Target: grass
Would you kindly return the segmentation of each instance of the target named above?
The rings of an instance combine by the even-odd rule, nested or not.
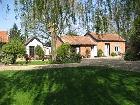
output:
[[[48,64],[50,63],[48,61],[36,60],[32,60],[27,64],[26,63],[26,61],[17,61],[16,65],[17,64],[24,65],[43,65]]]
[[[81,67],[77,68],[72,68],[50,69],[46,70],[30,71],[6,71],[0,72],[0,105],[139,105],[140,103],[140,73],[122,71],[109,68],[105,67]]]

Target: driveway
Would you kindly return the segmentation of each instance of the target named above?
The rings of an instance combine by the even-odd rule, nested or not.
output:
[[[110,59],[106,58],[108,59],[102,58],[104,59],[100,58],[102,59],[96,58],[98,59],[82,59],[81,64],[92,66],[109,66],[110,67],[122,69],[132,71],[136,71],[140,72],[140,61],[125,61],[121,59]]]
[[[118,68],[123,70],[132,71],[140,72],[140,61],[126,61],[119,59],[107,59],[103,58],[105,59],[82,59],[81,63],[77,63],[63,64],[52,64],[40,65],[36,65],[20,66],[22,65],[14,66],[10,66],[0,65],[0,71],[11,70],[32,70],[45,69],[45,70],[49,68],[59,68],[70,67],[74,67],[89,66],[107,66],[115,68]]]

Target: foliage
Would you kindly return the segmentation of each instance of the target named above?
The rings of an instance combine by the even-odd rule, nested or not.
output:
[[[69,62],[70,55],[71,51],[70,53],[71,47],[68,43],[65,43],[61,45],[57,50],[57,54],[56,63],[62,63]]]
[[[0,52],[1,50],[1,49],[4,44],[5,43],[0,42]]]
[[[1,47],[0,45],[0,63],[1,61],[1,60],[3,56],[2,50],[2,46],[0,42]]]
[[[101,49],[98,49],[97,54],[98,57],[102,57],[104,53],[103,52]]]
[[[138,17],[134,22],[134,30],[130,38],[130,43],[131,45],[130,49],[134,52],[132,53],[136,53],[135,54],[134,58],[135,56],[137,60],[140,60],[140,17]]]
[[[4,45],[3,44],[2,51],[3,52],[7,55],[5,56],[11,56],[12,55],[13,56],[12,63],[13,65],[15,63],[17,58],[18,54],[20,54],[24,55],[25,53],[25,47],[21,40],[18,38],[12,38],[9,43],[8,43]]]
[[[73,31],[74,30],[69,30],[66,35],[75,36],[77,36],[77,32]]]
[[[85,29],[88,31],[95,31],[98,33],[112,33],[116,32],[120,34],[128,41],[130,40],[130,31],[132,27],[132,25],[139,15],[140,11],[139,4],[140,6],[140,4],[139,0],[46,0],[15,0],[15,3],[17,8],[21,14],[23,25],[25,28],[25,35],[29,33],[27,32],[38,33],[39,36],[40,34],[41,33],[45,33],[41,36],[45,37],[47,36],[52,38],[52,58],[55,58],[56,48],[56,35],[64,33],[67,28],[71,29],[72,25],[77,24],[81,27],[79,28]]]
[[[134,24],[131,30],[132,32],[131,33],[129,45],[130,47],[126,52],[124,59],[127,60],[140,60],[140,46],[139,48],[140,42],[140,18],[139,16],[136,20],[135,18]]]
[[[16,0],[17,10],[22,10],[20,11],[23,22],[23,26],[25,29],[25,34],[27,34],[30,32],[40,35],[40,33],[44,33],[43,37],[48,36],[46,37],[51,37],[51,41],[52,49],[51,48],[52,54],[52,58],[55,62],[56,58],[56,40],[58,33],[62,33],[62,32],[66,26],[66,24],[68,25],[72,25],[69,23],[75,23],[76,15],[75,17],[76,11],[75,13],[76,1],[74,0],[32,0],[34,1],[28,0]]]
[[[45,54],[41,46],[37,45],[35,48],[35,54],[39,56],[39,59],[43,59]]]
[[[140,81],[140,73],[124,71],[122,71],[118,69],[117,70],[112,68],[104,67],[76,67],[74,68],[66,68],[48,69],[42,70],[44,69],[29,71],[6,71],[0,72],[0,93],[1,91],[0,98],[0,104],[3,105],[92,105],[93,103],[96,105],[103,105],[101,104],[108,105],[139,105],[140,101],[140,89],[139,85]]]
[[[1,50],[0,48],[0,62],[2,62],[2,58],[4,57],[4,54]]]
[[[12,64],[14,59],[14,56],[11,54],[3,54],[2,57],[1,62],[5,64]]]
[[[132,50],[130,49],[128,49],[125,54],[124,59],[125,60],[131,61],[138,60],[136,53]]]
[[[77,63],[81,61],[82,58],[80,54],[78,53],[79,54],[75,53],[70,53],[70,59],[69,57],[70,61],[69,62],[73,63],[77,62]]]
[[[16,24],[15,25],[14,23],[13,28],[10,29],[10,33],[8,34],[10,34],[10,38],[18,37],[19,39],[20,35],[20,30],[18,30],[18,28]]]
[[[56,63],[69,63],[80,62],[81,58],[80,54],[76,54],[75,52],[71,52],[71,46],[67,43],[65,43],[61,45],[57,50],[57,56]]]
[[[71,48],[70,44],[66,43],[63,43],[57,50],[57,55],[62,57],[69,56]]]
[[[117,55],[114,51],[113,53],[112,51],[111,56],[117,56]]]

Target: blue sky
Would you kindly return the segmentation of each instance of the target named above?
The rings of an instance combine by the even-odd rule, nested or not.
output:
[[[16,14],[14,11],[14,7],[15,9],[14,4],[14,0],[3,0],[2,4],[0,4],[0,31],[4,30],[5,31],[9,31],[10,27],[11,29],[14,23],[16,23],[20,29],[20,19],[19,18],[17,19],[15,18]],[[8,12],[7,7],[7,3],[9,5],[9,9],[10,9]]]
[[[9,31],[10,28],[12,28],[14,23],[16,23],[19,29],[20,29],[21,25],[20,27],[20,20],[18,16],[18,19],[15,18],[16,14],[14,10],[15,8],[14,4],[14,0],[2,0],[2,5],[0,2],[0,31]],[[84,29],[79,30],[81,29],[77,30],[79,32],[80,31],[79,35],[80,34],[84,33],[86,32],[82,30]],[[9,6],[9,12],[7,9],[7,3]],[[74,28],[77,28],[78,26],[79,25],[75,25]],[[82,0],[85,1],[87,0]]]

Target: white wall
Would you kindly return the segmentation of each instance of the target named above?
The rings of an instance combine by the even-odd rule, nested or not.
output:
[[[36,47],[37,45],[41,46],[45,53],[45,55],[50,55],[51,51],[51,47],[47,47],[43,46],[43,44],[37,40],[35,39],[27,45],[26,46],[26,54],[30,55],[29,54],[29,46],[33,46]]]
[[[51,47],[45,47],[44,45],[44,49],[45,55],[50,55],[51,53]]]
[[[91,48],[91,58],[95,58],[93,57],[97,56],[97,46],[96,45],[92,47]]]
[[[33,46],[36,47],[38,45],[42,47],[42,49],[44,49],[43,46],[43,44],[35,39],[27,45],[26,46],[26,54],[30,55],[29,54],[29,46]]]

